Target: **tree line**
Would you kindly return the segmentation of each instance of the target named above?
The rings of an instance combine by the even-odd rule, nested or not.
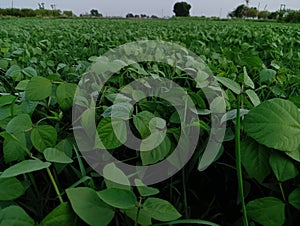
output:
[[[273,12],[272,12],[265,10],[260,11],[255,7],[250,7],[247,5],[242,4],[238,6],[238,7],[228,14],[229,17],[234,18],[250,18],[255,19],[274,20],[286,22],[300,22],[300,10],[281,9],[277,11]]]

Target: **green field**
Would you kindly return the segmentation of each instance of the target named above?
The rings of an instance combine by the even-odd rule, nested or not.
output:
[[[203,225],[262,225],[266,226],[297,225],[300,221],[300,163],[300,29],[299,24],[237,20],[232,21],[188,18],[162,20],[158,19],[28,19],[0,18],[0,222],[0,226],[65,225]],[[86,72],[96,64],[98,57],[121,45],[142,40],[164,41],[179,45],[199,56],[211,71],[222,89],[222,101],[218,97],[208,101],[202,88],[209,86],[210,82],[204,71],[195,71],[192,60],[186,62],[183,68],[176,68],[173,64],[146,62],[131,65],[120,59],[124,67],[106,82],[94,106],[86,99],[81,101],[89,106],[79,120],[83,129],[90,130],[89,124],[91,119],[97,123],[96,128],[104,148],[121,161],[132,165],[143,166],[155,164],[167,158],[177,146],[184,131],[196,128],[200,131],[194,154],[184,168],[170,178],[149,187],[139,182],[139,187],[129,186],[129,178],[137,175],[126,175],[114,164],[109,172],[126,183],[121,185],[102,178],[84,159],[73,135],[72,114],[73,97],[78,83]],[[171,103],[155,96],[142,98],[130,109],[127,104],[146,93],[127,91],[122,103],[115,103],[116,95],[128,84],[148,76],[156,80],[161,77],[175,82],[184,89],[194,103],[198,121],[183,122]],[[124,145],[127,138],[126,122],[133,134],[142,139],[160,134],[160,128],[167,127],[164,139],[151,151],[138,152]],[[225,125],[225,135],[220,142],[221,147],[217,156],[206,158],[204,152],[210,134],[213,130],[212,117],[215,110],[223,115],[220,125]],[[206,169],[202,170],[204,159],[213,163]],[[128,49],[125,53],[135,54],[139,49]],[[116,105],[118,115],[114,116],[112,105]],[[188,72],[196,72],[196,78],[190,78]],[[161,51],[155,49],[154,55],[160,55]],[[129,117],[124,117],[124,111],[129,113]],[[118,128],[118,132],[114,131],[112,124]],[[94,147],[99,149],[99,144],[95,143]],[[91,139],[87,135],[83,140]],[[190,141],[184,144],[189,147]]]

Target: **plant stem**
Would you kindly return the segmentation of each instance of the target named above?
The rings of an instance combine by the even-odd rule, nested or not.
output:
[[[244,226],[248,226],[249,225],[247,216],[247,212],[245,202],[244,196],[243,181],[242,171],[241,156],[240,131],[241,126],[240,111],[241,100],[241,96],[239,93],[238,98],[237,108],[236,127],[235,141],[236,153],[236,164],[237,172],[238,186],[241,199],[242,206],[243,218]]]
[[[286,202],[286,199],[285,194],[283,189],[282,184],[280,181],[279,184],[280,189],[284,202]]]
[[[56,193],[58,197],[61,204],[64,202],[60,193],[57,185],[49,168],[50,167],[46,168],[48,174],[52,183]]]
[[[184,209],[185,217],[188,218],[188,206],[187,199],[186,184],[185,174],[185,170],[183,167],[182,174],[182,179],[183,187],[184,203]]]
[[[137,212],[135,220],[134,226],[138,226],[138,221],[141,205],[142,201],[142,197],[141,196],[137,207]]]

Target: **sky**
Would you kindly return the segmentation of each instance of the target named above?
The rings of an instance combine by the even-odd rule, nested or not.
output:
[[[45,2],[45,8],[51,9],[50,5],[55,4],[57,9],[66,10],[72,10],[77,15],[87,13],[92,9],[96,9],[105,16],[120,16],[124,17],[128,13],[139,14],[156,15],[160,17],[163,16],[173,16],[173,7],[176,2],[181,1],[185,1],[192,5],[191,12],[191,16],[209,16],[226,17],[228,13],[234,9],[239,5],[244,3],[246,1],[240,0],[0,0],[0,8],[11,8],[13,2],[14,8],[38,8],[38,3]],[[300,0],[250,0],[250,6],[256,7],[262,10],[265,8],[270,11],[275,11],[279,9],[281,4],[285,4],[288,9],[300,9]]]

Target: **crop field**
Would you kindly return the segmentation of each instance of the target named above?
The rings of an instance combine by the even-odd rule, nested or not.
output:
[[[125,225],[261,225],[265,226],[300,225],[300,25],[296,24],[239,20],[227,21],[206,19],[186,18],[162,20],[158,19],[28,19],[0,18],[0,226],[24,226]]]

